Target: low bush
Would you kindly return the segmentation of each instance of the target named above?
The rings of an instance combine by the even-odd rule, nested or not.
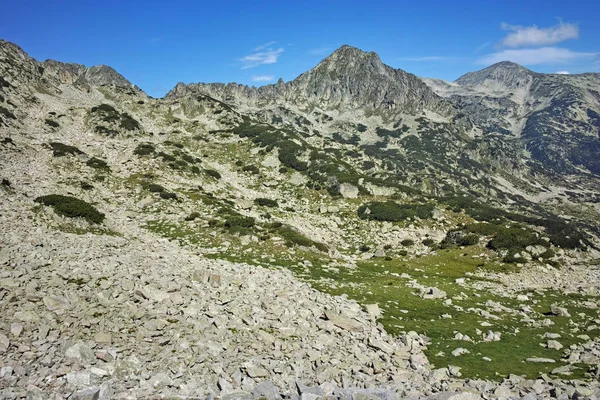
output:
[[[115,136],[119,133],[116,130],[107,128],[99,125],[95,127],[95,132],[109,136]]]
[[[141,128],[139,122],[132,117],[128,114],[124,113],[125,114],[121,114],[121,118],[120,127],[124,129],[129,131],[138,130]]]
[[[146,187],[147,190],[154,193],[161,193],[166,191],[166,189],[162,186],[158,184],[148,184]]]
[[[361,219],[367,219],[371,220],[395,222],[402,221],[411,218],[418,217],[422,219],[431,218],[434,207],[432,204],[399,204],[392,201],[388,201],[386,202],[373,202],[365,204],[359,207],[358,214]]]
[[[49,119],[45,119],[45,124],[52,127],[56,128],[60,126],[61,125],[57,122],[53,120]]]
[[[205,169],[204,172],[208,175],[216,179],[221,179],[221,174],[215,170],[209,169]]]
[[[275,208],[273,207],[278,207],[278,204],[276,200],[274,200],[266,198],[258,198],[254,200],[255,204],[256,204],[260,206]]]
[[[136,155],[141,156],[149,155],[154,153],[155,151],[155,147],[153,144],[149,143],[141,143],[139,144],[138,144],[133,153]]]
[[[91,157],[86,163],[86,165],[95,169],[97,169],[105,171],[110,171],[110,168],[106,162],[102,160],[95,157]]]
[[[548,247],[549,243],[541,239],[533,232],[517,227],[511,227],[507,228],[503,227],[496,234],[488,243],[488,247],[493,250],[508,249],[516,249],[518,251],[527,247],[527,246],[540,245]]]
[[[252,174],[257,175],[261,172],[260,171],[258,167],[254,165],[245,165],[242,170],[245,172],[248,172]]]
[[[164,191],[161,191],[159,194],[159,196],[163,199],[177,199],[177,197],[175,193],[168,192]]]
[[[59,142],[51,142],[49,144],[53,152],[53,157],[60,157],[70,155],[81,155],[85,153],[80,150],[74,146],[67,145]]]
[[[255,224],[255,219],[251,217],[248,217],[240,215],[232,215],[225,220],[225,225],[228,229],[236,227],[248,228],[252,228]]]
[[[105,214],[101,213],[92,205],[82,200],[69,196],[55,194],[42,196],[35,199],[35,202],[40,203],[44,205],[53,207],[53,208],[57,214],[72,218],[79,217],[83,218],[89,222],[99,224],[105,219]]]
[[[185,217],[185,221],[193,221],[201,216],[200,215],[198,212],[192,212],[192,213]]]
[[[414,244],[414,240],[410,239],[405,239],[400,242],[402,246],[409,247],[413,246]]]
[[[277,234],[281,236],[285,241],[286,245],[292,247],[290,246],[297,245],[307,247],[314,247],[319,250],[324,252],[328,251],[328,247],[324,244],[319,242],[313,241],[291,227],[286,225],[284,225],[277,229]]]
[[[425,246],[430,247],[434,247],[435,245],[435,241],[433,239],[427,238],[422,241],[422,242]]]

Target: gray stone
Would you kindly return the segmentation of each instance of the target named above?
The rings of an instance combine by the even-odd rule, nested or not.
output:
[[[381,315],[381,311],[378,305],[379,304],[365,304],[364,307],[366,312],[370,315],[376,318],[380,316]]]
[[[387,354],[393,354],[394,352],[394,347],[391,345],[379,339],[375,339],[370,337],[368,340],[369,345],[374,348],[382,351]]]
[[[15,337],[19,337],[21,334],[23,330],[23,325],[17,322],[11,324],[11,335],[13,335]]]
[[[71,372],[67,373],[66,378],[68,383],[78,387],[89,386],[90,384],[91,374],[88,372],[85,371],[81,372]]]
[[[343,183],[339,185],[339,191],[342,197],[347,198],[357,198],[359,193],[359,189],[355,186],[351,184],[347,183]]]
[[[49,311],[69,310],[73,307],[66,298],[58,296],[47,296],[43,298],[43,301]]]
[[[569,317],[571,316],[566,308],[557,306],[558,305],[551,305],[551,313],[556,316],[565,317]]]
[[[77,360],[77,361],[86,363],[91,362],[95,359],[95,355],[89,347],[81,342],[79,342],[67,348],[65,352],[65,357]]]
[[[244,391],[239,391],[231,393],[225,395],[220,398],[223,400],[252,400],[253,398],[252,394],[248,392]]]
[[[555,363],[556,361],[556,360],[548,358],[533,357],[527,358],[526,359],[527,362],[538,363]]]
[[[10,345],[10,341],[8,337],[0,333],[0,352],[4,353],[5,352],[7,351]]]
[[[468,392],[444,392],[423,398],[429,400],[480,400],[483,398],[479,395],[474,393]]]
[[[422,289],[421,293],[421,297],[425,299],[440,299],[448,297],[446,292],[435,287],[431,287],[429,288]]]
[[[248,366],[246,369],[247,374],[252,378],[268,377],[269,376],[269,372],[265,369],[261,367],[251,365],[253,366]]]
[[[326,311],[325,316],[336,326],[343,329],[353,332],[362,332],[364,328],[362,324],[357,321],[335,313],[330,311]]]
[[[318,396],[323,396],[324,393],[322,388],[318,387],[310,387],[306,385],[304,385],[301,381],[297,380],[296,379],[296,384],[297,390],[299,395],[308,394],[312,394]]]
[[[68,399],[70,400],[98,400],[100,395],[100,389],[98,388],[87,388],[89,389],[84,389],[76,392]]]
[[[258,398],[263,398],[269,400],[277,400],[282,398],[276,386],[270,381],[264,381],[257,384],[252,393],[253,397]]]
[[[552,349],[559,350],[563,348],[564,347],[562,344],[555,340],[548,340],[547,344],[547,348]]]

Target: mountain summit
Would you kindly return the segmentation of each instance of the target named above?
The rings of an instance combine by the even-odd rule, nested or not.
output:
[[[531,83],[536,73],[525,68],[518,64],[508,61],[504,61],[492,65],[484,69],[477,71],[468,73],[458,78],[455,83],[464,86],[479,88],[501,87],[509,89],[521,88],[526,86]]]
[[[203,93],[224,101],[231,101],[253,107],[262,107],[269,104],[286,104],[304,108],[309,105],[326,111],[351,112],[358,110],[368,110],[394,120],[400,114],[418,115],[427,110],[431,112],[447,116],[452,114],[452,106],[437,95],[415,75],[396,69],[384,64],[375,52],[366,52],[351,46],[343,45],[312,69],[302,74],[288,84],[280,80],[277,84],[264,86],[257,88],[233,83],[227,84],[207,84],[201,83],[185,85],[181,83],[167,94],[167,98],[182,97],[189,93]]]

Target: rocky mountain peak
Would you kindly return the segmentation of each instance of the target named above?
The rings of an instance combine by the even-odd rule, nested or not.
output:
[[[167,98],[180,97],[196,92],[203,93],[223,101],[254,107],[262,107],[269,104],[288,105],[304,107],[311,104],[323,110],[335,110],[342,113],[363,110],[374,111],[388,120],[397,120],[401,114],[417,115],[426,110],[445,116],[452,114],[452,106],[437,95],[417,77],[402,70],[393,68],[383,63],[376,52],[366,52],[351,46],[343,45],[312,69],[302,74],[292,81],[285,83],[281,79],[275,85],[267,85],[257,88],[236,84],[179,84],[167,94]]]
[[[527,69],[516,63],[508,61],[503,61],[478,71],[468,73],[458,78],[455,82],[460,85],[473,87],[482,86],[502,86],[509,89],[519,88],[531,83],[535,74],[533,71]]]

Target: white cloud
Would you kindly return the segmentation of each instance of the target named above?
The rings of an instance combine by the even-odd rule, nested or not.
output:
[[[561,71],[557,71],[556,74],[567,75],[571,74],[570,73],[569,71],[563,70],[559,70]]]
[[[487,47],[492,43],[490,42],[486,42],[476,48],[474,51],[474,53],[478,53],[485,49]]]
[[[542,47],[533,49],[508,49],[486,55],[477,60],[477,64],[484,64],[488,65],[503,61],[511,61],[519,64],[526,65],[555,64],[562,64],[590,58],[598,57],[598,53],[576,52],[564,48],[554,47]]]
[[[406,61],[414,61],[418,62],[425,61],[441,61],[449,59],[447,58],[449,57],[439,56],[425,56],[423,57],[407,57],[399,58],[399,60]]]
[[[502,29],[510,32],[501,42],[502,46],[507,47],[540,46],[544,46],[558,43],[570,39],[577,39],[579,36],[579,29],[576,24],[560,22],[558,25],[546,28],[539,28],[535,25],[531,26],[516,26],[503,23],[501,25]]]
[[[273,75],[260,75],[258,76],[252,76],[252,80],[255,82],[267,82],[275,80]]]
[[[242,69],[251,68],[266,64],[273,64],[277,62],[278,58],[284,50],[283,48],[274,49],[272,48],[267,48],[262,51],[257,51],[244,57],[239,60],[243,63]],[[259,48],[263,49],[260,45]]]
[[[332,48],[331,47],[321,46],[323,47],[316,48],[309,50],[309,54],[314,55],[325,55],[329,54],[332,50]]]
[[[253,50],[256,52],[260,51],[273,45],[277,43],[276,41],[271,41],[269,42],[258,46]]]

